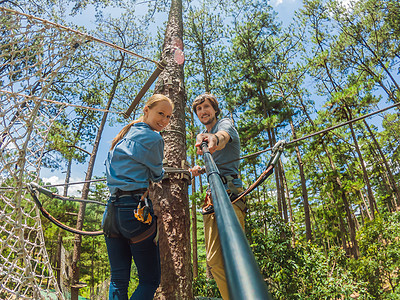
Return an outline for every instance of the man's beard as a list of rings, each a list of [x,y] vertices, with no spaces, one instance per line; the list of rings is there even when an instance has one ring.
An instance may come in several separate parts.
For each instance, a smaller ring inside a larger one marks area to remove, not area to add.
[[[208,125],[214,122],[215,118],[215,115],[214,117],[210,117],[207,121],[201,123],[203,123],[203,125]]]

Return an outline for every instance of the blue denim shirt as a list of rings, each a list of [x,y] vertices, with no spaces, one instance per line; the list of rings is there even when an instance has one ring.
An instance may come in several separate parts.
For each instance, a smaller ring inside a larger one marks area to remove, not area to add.
[[[118,189],[125,191],[130,191],[143,188],[148,188],[150,179],[155,182],[162,180],[164,173],[162,166],[164,147],[164,141],[159,133],[153,131],[147,123],[140,122],[133,125],[125,136],[115,145],[114,149],[110,150],[107,158],[105,162],[106,169],[107,183],[111,194],[115,194]]]

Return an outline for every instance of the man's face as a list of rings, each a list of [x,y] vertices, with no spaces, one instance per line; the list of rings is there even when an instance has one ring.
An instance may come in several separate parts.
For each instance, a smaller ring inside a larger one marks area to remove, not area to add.
[[[203,103],[199,104],[196,108],[196,113],[199,119],[202,124],[207,125],[212,124],[216,119],[216,115],[215,117],[216,112],[208,98]]]

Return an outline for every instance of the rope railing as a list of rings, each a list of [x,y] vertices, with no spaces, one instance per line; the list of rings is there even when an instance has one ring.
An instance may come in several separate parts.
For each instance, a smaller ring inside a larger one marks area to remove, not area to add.
[[[217,223],[221,246],[224,260],[224,264],[230,298],[234,300],[263,299],[272,299],[268,291],[267,286],[262,277],[254,256],[248,243],[243,230],[237,218],[228,195],[223,184],[217,167],[208,149],[207,143],[203,142],[201,146],[205,163],[207,176],[210,186]]]

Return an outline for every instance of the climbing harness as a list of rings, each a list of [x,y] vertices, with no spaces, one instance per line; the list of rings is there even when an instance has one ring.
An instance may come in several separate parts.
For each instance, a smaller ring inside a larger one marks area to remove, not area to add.
[[[214,209],[211,197],[211,190],[208,188],[206,191],[206,195],[204,201],[204,202],[201,213],[203,214],[201,215],[205,215],[209,214],[214,213]]]
[[[33,199],[43,216],[57,226],[63,229],[72,233],[83,235],[93,236],[97,236],[103,234],[103,231],[84,231],[73,228],[63,223],[54,217],[49,213],[48,213],[39,200],[38,197],[39,192],[43,193],[50,197],[54,198],[58,198],[57,196],[64,198],[64,197],[57,195],[33,182],[28,184],[28,189]],[[95,201],[86,200],[82,199],[74,199],[74,201],[93,203],[102,204],[100,205],[105,205],[105,204]]]
[[[243,192],[238,193],[237,188],[232,182],[234,178],[231,176],[221,176],[223,183],[228,185],[228,189],[227,192],[232,204],[236,204],[244,211],[246,210],[244,197],[251,192],[268,178],[273,172],[273,170],[281,155],[283,151],[286,144],[286,140],[279,140],[272,148],[272,155],[268,163],[266,168],[263,172],[254,183]],[[208,188],[201,214],[205,215],[214,213],[214,208],[212,202],[211,196],[211,192]],[[201,174],[205,172],[205,168],[200,171]]]
[[[147,188],[142,195],[138,203],[136,202],[132,202],[130,207],[122,203],[118,203],[118,198],[124,195],[138,196],[140,195],[139,190],[132,192],[125,192],[119,191],[111,197],[104,220],[103,229],[105,236],[109,238],[124,238],[128,239],[130,244],[135,244],[143,241],[154,235],[153,242],[157,245],[158,239],[157,217],[152,215],[153,209],[150,200],[147,198],[148,192]],[[117,226],[116,213],[116,206],[124,206],[125,209],[132,209],[132,206],[137,207],[131,212],[138,222],[144,223],[138,229],[132,232],[127,236],[120,232]]]
[[[211,196],[211,190],[207,189],[205,198],[201,213],[204,215],[213,214],[214,212],[214,208]],[[239,195],[239,191],[237,187],[235,187],[238,193],[234,193],[229,190],[231,189],[226,190],[227,193],[231,201],[231,203],[235,203],[241,210],[245,212],[246,210],[246,206],[245,202],[243,198],[238,201],[236,201]]]
[[[149,202],[151,203],[148,199],[147,197],[148,193],[148,189],[142,196],[138,205],[137,209],[134,210],[134,214],[137,220],[143,223],[147,224],[151,224],[152,220],[151,212],[152,208],[149,204]]]

